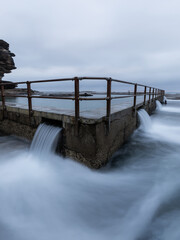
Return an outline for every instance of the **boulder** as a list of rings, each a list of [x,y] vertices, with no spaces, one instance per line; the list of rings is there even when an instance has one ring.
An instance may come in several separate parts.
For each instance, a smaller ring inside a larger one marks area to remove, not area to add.
[[[14,53],[10,52],[9,48],[9,44],[3,40],[0,40],[0,79],[2,79],[2,77],[3,77],[5,73],[9,73],[12,71],[10,70],[16,69],[15,64],[13,58],[15,55]]]
[[[16,84],[13,83],[8,81],[2,81],[4,74],[9,73],[12,71],[10,70],[16,69],[15,64],[13,58],[14,56],[15,58],[15,54],[10,51],[9,48],[9,44],[3,40],[0,40],[0,82],[8,83],[12,83],[11,84],[5,85],[5,89],[11,89],[16,87]]]

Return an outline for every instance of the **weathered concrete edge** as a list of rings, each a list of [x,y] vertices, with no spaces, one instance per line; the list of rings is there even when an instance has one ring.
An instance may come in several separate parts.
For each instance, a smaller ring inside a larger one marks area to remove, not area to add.
[[[44,110],[33,110],[33,117],[37,117],[41,116],[43,118],[47,118],[68,123],[70,123],[74,124],[75,120],[75,117],[67,114],[57,113],[49,111],[45,112]],[[23,108],[10,106],[7,105],[6,108],[6,110],[10,112],[14,112],[16,113],[28,115],[29,113],[28,109],[27,108]],[[105,117],[101,117],[96,119],[94,118],[86,118],[81,116],[79,120],[81,123],[88,124],[94,124],[102,121]],[[2,106],[0,106],[0,111],[2,111]]]
[[[28,109],[19,109],[11,107],[7,107],[6,115],[5,117],[10,119],[2,120],[0,126],[0,130],[5,130],[6,133],[24,137],[30,140],[32,139],[37,127],[42,121],[43,118],[48,119],[48,118],[60,121],[64,130],[64,146],[63,151],[65,156],[72,158],[92,168],[99,168],[105,165],[114,153],[116,151],[124,144],[137,127],[137,115],[135,110],[131,107],[121,111],[112,114],[110,124],[110,130],[107,135],[107,124],[106,117],[102,118],[97,121],[86,123],[80,121],[79,126],[79,134],[77,137],[75,134],[75,126],[71,116],[69,116],[70,120],[69,121],[68,116],[59,116],[59,114],[47,113],[35,111],[33,117],[33,123],[30,127],[29,124]],[[148,101],[145,106],[142,104],[137,104],[136,110],[143,108],[150,114],[156,109],[156,105],[154,100],[149,106]],[[0,117],[2,117],[2,109],[1,111]]]
[[[96,124],[94,128],[94,132],[95,138],[92,137],[94,144],[92,142],[91,146],[95,146],[90,150],[95,152],[94,156],[88,156],[84,157],[84,154],[74,149],[72,145],[65,147],[65,155],[82,163],[86,165],[91,168],[99,168],[107,164],[109,160],[116,151],[127,141],[134,131],[138,126],[138,118],[137,111],[134,111],[133,106],[125,110],[112,114],[111,119],[111,126],[110,133],[106,137],[105,127],[105,121],[101,121],[101,123]],[[147,105],[138,104],[136,110],[143,108],[151,115],[156,108],[156,102],[154,101],[149,105],[147,101]],[[84,145],[83,144],[76,139],[76,143]],[[96,129],[100,128],[101,130],[100,132]],[[129,111],[129,117],[127,113],[128,113]]]

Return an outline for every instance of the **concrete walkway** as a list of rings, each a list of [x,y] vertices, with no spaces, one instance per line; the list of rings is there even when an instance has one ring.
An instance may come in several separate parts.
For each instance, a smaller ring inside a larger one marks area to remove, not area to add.
[[[90,106],[88,110],[88,105],[81,110],[81,100],[80,102],[80,117],[90,119],[99,119],[106,116],[106,102],[102,100],[102,107],[96,106],[96,102],[100,102],[98,101],[90,101],[93,102],[93,106],[94,107]],[[75,116],[75,112],[73,108],[74,104],[72,105],[72,109],[70,109],[62,108],[60,104],[59,106],[61,107],[43,106],[36,106],[37,104],[33,106],[33,110],[36,111],[41,112],[52,113],[74,117]],[[119,112],[120,111],[124,110],[133,106],[133,98],[131,97],[129,98],[125,98],[112,100],[111,103],[111,113]],[[6,106],[22,109],[28,109],[28,105],[26,104],[20,103],[6,102]],[[144,97],[141,96],[137,97],[137,104],[139,104],[143,103],[143,98]],[[1,101],[0,104],[1,106]]]

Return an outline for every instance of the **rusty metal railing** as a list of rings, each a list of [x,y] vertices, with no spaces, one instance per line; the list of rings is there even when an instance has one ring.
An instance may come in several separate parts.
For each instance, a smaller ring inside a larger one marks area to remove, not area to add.
[[[75,101],[75,123],[78,130],[78,123],[80,115],[80,106],[79,101],[87,100],[90,101],[97,100],[106,101],[106,119],[109,127],[110,122],[111,110],[111,101],[114,99],[128,98],[133,97],[133,109],[136,110],[137,104],[137,96],[144,96],[144,101],[143,103],[145,106],[146,102],[147,96],[149,96],[148,103],[149,105],[155,98],[156,100],[158,96],[163,96],[165,95],[165,91],[161,89],[156,88],[144,85],[126,81],[109,78],[99,77],[75,77],[73,78],[66,78],[46,80],[29,81],[23,82],[15,82],[16,85],[26,84],[27,88],[27,95],[18,95],[8,94],[8,97],[23,97],[28,99],[29,120],[33,115],[32,98],[37,98],[56,99],[71,100]],[[32,95],[31,90],[31,84],[39,83],[56,82],[63,82],[67,81],[73,81],[74,83],[74,97],[48,96],[38,96]],[[84,81],[86,80],[92,80],[107,81],[106,97],[94,97],[90,98],[84,97],[80,97],[80,93],[79,89],[80,81]],[[111,90],[112,86],[112,82],[120,83],[134,86],[134,90],[127,96],[117,96],[113,97],[112,94]],[[3,115],[6,108],[5,102],[6,94],[5,96],[4,86],[12,83],[0,83],[1,91],[1,99],[2,103]],[[138,87],[144,88],[144,91],[138,92]]]

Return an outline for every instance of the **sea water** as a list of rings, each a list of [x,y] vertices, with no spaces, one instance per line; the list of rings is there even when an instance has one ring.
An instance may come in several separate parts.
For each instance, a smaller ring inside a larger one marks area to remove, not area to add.
[[[180,120],[180,101],[168,101],[167,105],[159,109],[150,117],[142,111],[139,114],[141,124],[126,144],[118,151],[114,155],[108,166],[99,170],[92,170],[70,159],[64,159],[56,154],[51,150],[38,154],[30,148],[30,144],[12,136],[0,136],[0,239],[5,240],[54,240],[58,239],[69,240],[75,239],[82,240],[137,240],[180,240],[180,234]]]

